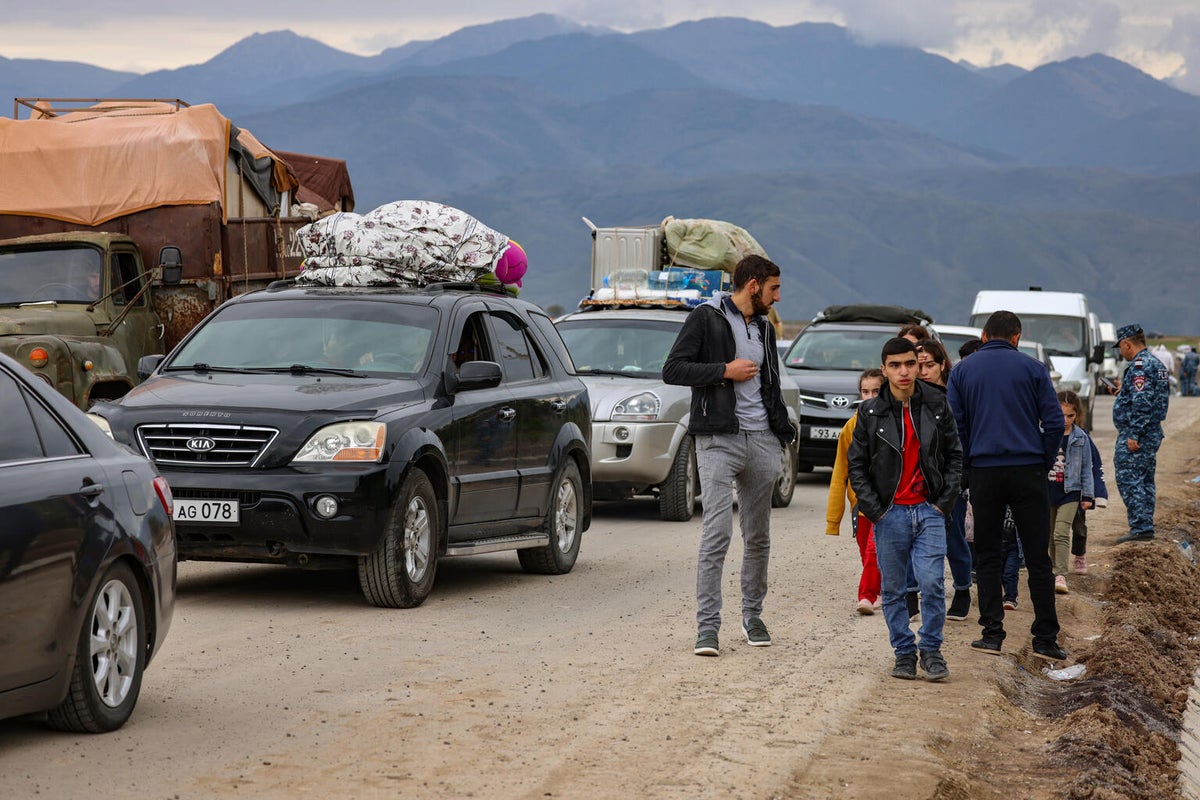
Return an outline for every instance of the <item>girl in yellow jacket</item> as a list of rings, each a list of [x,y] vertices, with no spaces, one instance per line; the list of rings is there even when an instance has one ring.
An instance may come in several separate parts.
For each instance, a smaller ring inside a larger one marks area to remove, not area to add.
[[[872,615],[878,608],[881,580],[877,562],[872,523],[857,511],[857,500],[848,479],[847,451],[851,441],[857,415],[853,415],[846,423],[840,432],[828,497],[826,519],[826,535],[839,535],[847,498],[851,506],[852,524],[862,563],[862,571],[859,584],[857,610],[859,614]],[[858,378],[860,401],[872,398],[879,394],[884,378],[882,371],[876,367],[864,371]]]

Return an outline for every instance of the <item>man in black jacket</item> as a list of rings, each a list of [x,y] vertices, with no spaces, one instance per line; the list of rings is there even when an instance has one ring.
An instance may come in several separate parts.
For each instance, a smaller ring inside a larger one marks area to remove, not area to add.
[[[858,499],[859,512],[873,522],[882,588],[883,610],[895,656],[894,678],[916,679],[918,657],[928,680],[942,680],[950,675],[941,649],[945,612],[944,574],[946,549],[946,514],[952,509],[959,490],[962,454],[954,419],[941,388],[918,380],[917,347],[908,339],[897,337],[886,342],[882,350],[882,367],[887,380],[879,395],[860,404],[848,458],[849,479]],[[918,641],[911,631],[905,597],[910,560],[920,590],[921,622]]]
[[[781,446],[794,440],[796,433],[782,398],[774,329],[765,316],[780,294],[780,268],[765,258],[750,255],[738,263],[733,274],[734,293],[715,293],[712,299],[690,312],[664,365],[664,382],[693,387],[688,431],[694,438],[702,492],[703,526],[697,569],[698,634],[694,652],[698,655],[717,656],[722,603],[721,582],[724,561],[732,536],[732,484],[738,481],[739,519],[744,545],[741,575],[743,632],[751,646],[769,646],[772,639],[760,616],[767,589],[771,493],[781,467]]]

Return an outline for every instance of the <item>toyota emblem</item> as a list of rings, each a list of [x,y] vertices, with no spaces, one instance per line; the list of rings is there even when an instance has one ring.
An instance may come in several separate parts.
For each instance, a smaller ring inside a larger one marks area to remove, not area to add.
[[[207,437],[195,437],[190,439],[186,442],[186,446],[190,451],[197,452],[207,452],[212,450],[216,445],[215,439]]]
[[[851,403],[851,398],[844,396],[835,396],[830,399],[830,405],[836,408],[845,408],[849,407]]]

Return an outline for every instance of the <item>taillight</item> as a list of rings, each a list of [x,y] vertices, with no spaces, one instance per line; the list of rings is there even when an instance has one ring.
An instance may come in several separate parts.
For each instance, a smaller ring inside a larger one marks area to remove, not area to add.
[[[40,368],[46,366],[49,360],[49,354],[43,347],[35,347],[30,352],[28,357],[30,363],[33,367]]]
[[[173,515],[173,496],[170,488],[165,478],[160,476],[153,479],[153,486],[160,502],[169,517]]]

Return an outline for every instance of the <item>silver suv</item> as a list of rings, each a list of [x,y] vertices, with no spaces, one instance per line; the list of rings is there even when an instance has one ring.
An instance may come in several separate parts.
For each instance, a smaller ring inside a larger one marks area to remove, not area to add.
[[[687,433],[691,394],[690,387],[669,385],[662,380],[662,367],[690,309],[593,307],[563,316],[554,321],[593,403],[591,465],[595,500],[618,500],[640,495],[657,495],[661,519],[684,522],[693,516],[698,496],[698,476],[692,439]],[[797,452],[795,443],[786,448],[771,503],[775,508],[789,505],[794,492]],[[793,424],[798,425],[799,391],[783,369],[784,396]]]

